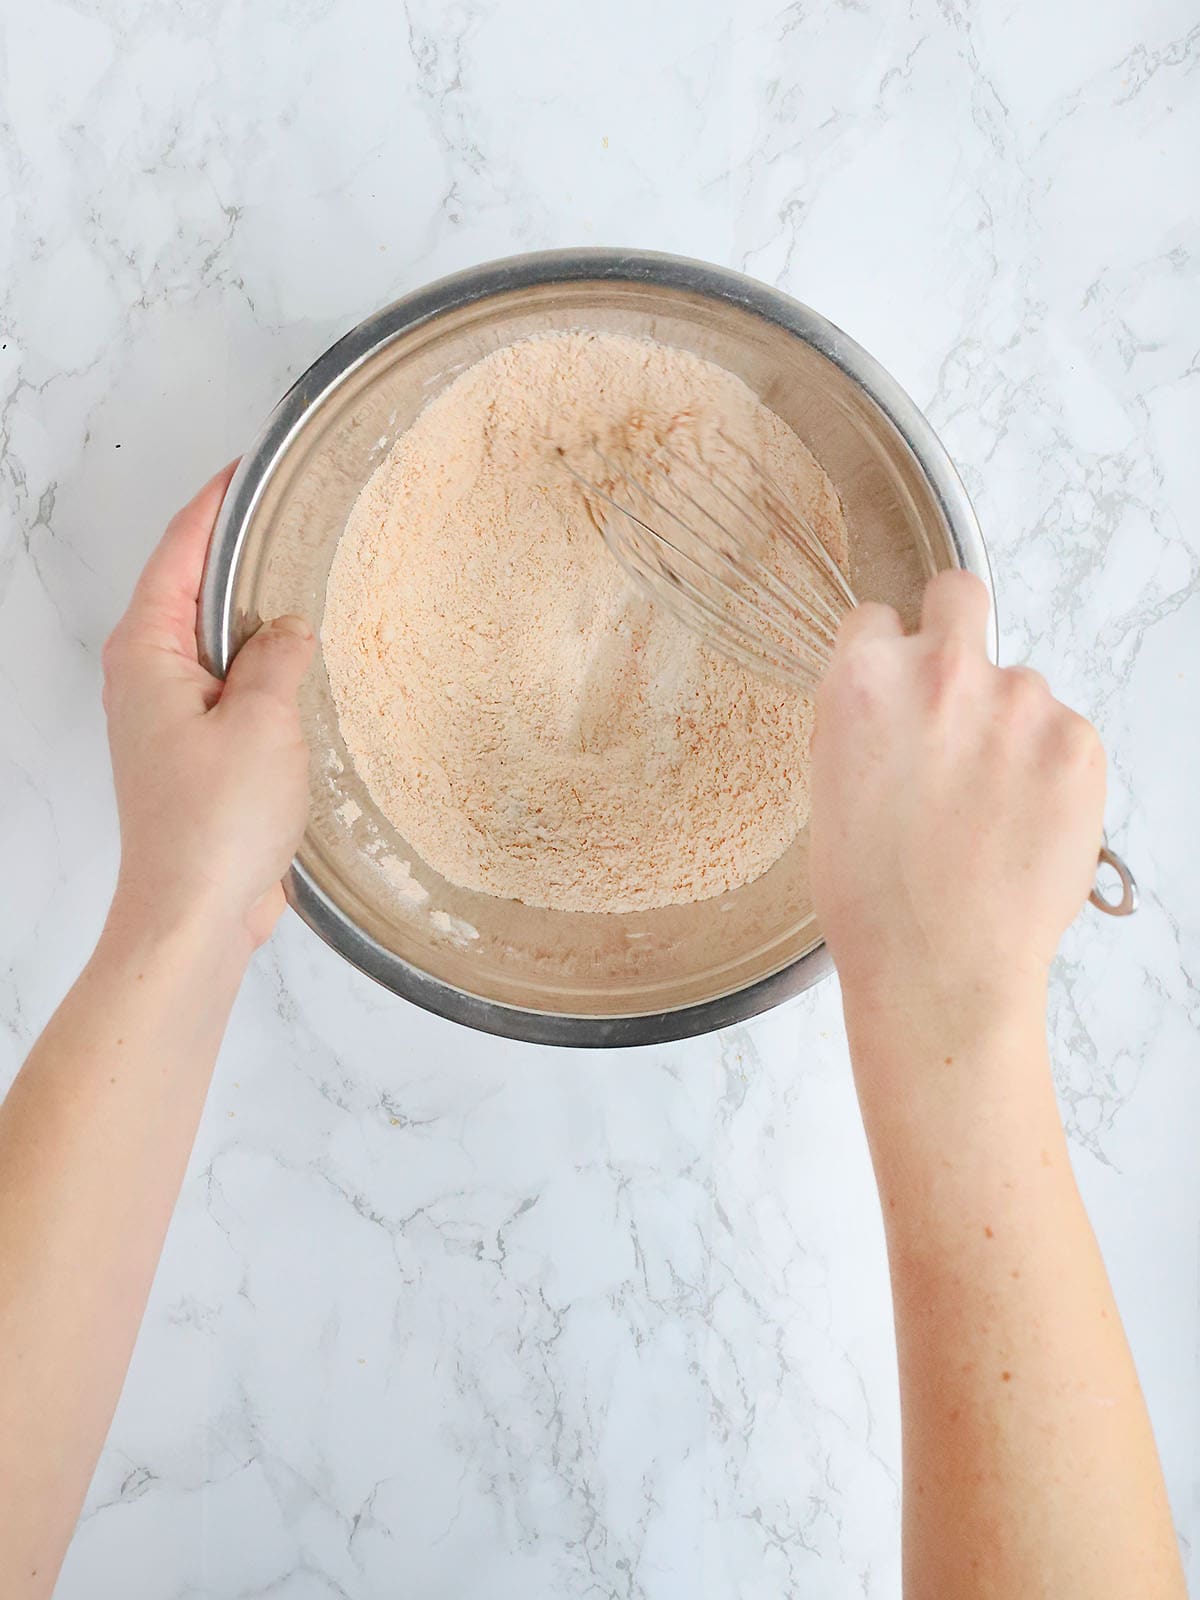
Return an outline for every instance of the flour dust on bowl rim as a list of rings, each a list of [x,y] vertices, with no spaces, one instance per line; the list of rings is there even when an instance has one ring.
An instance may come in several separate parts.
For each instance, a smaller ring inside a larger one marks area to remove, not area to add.
[[[651,338],[692,352],[735,373],[808,444],[839,490],[850,531],[850,582],[859,598],[885,600],[913,621],[924,582],[940,568],[966,567],[993,589],[985,547],[967,494],[935,433],[903,391],[865,351],[819,315],[774,289],[716,266],[654,253],[594,249],[538,253],[485,264],[417,291],[364,321],[320,357],[280,402],[234,477],[215,531],[202,586],[199,625],[201,656],[220,675],[262,618],[294,611],[320,630],[330,563],[359,490],[423,406],[468,366],[503,345],[536,333],[583,328]],[[310,819],[286,885],[291,904],[318,934],[364,973],[431,1011],[486,1032],[559,1046],[629,1046],[683,1038],[744,1020],[809,987],[832,970],[810,903],[806,828],[767,873],[735,891],[688,905],[619,915],[549,911],[455,887],[426,865],[381,815],[352,766],[341,737],[320,656],[301,691],[301,712],[310,751]]]

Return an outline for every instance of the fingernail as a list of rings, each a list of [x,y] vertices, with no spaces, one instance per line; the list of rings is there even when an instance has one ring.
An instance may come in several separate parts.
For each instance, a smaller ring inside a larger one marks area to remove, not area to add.
[[[305,618],[297,615],[284,615],[273,620],[269,625],[273,630],[296,638],[309,639],[313,637],[313,629]]]

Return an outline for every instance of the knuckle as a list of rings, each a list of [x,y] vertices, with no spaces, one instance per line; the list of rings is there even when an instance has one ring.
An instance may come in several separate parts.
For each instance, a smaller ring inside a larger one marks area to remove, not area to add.
[[[1061,723],[1061,742],[1067,753],[1084,765],[1103,764],[1105,760],[1103,746],[1095,727],[1082,715],[1064,708]]]
[[[1053,703],[1046,680],[1036,671],[1026,668],[1010,668],[1002,670],[999,684],[1002,702],[1011,714],[1019,717],[1033,714]]]
[[[170,517],[164,530],[164,540],[178,536],[182,530],[188,526],[190,507],[186,506],[178,509]]]
[[[100,663],[106,685],[112,682],[113,678],[118,675],[123,665],[126,651],[126,639],[122,624],[118,623],[104,640],[100,653]]]
[[[242,716],[261,730],[277,730],[286,728],[289,720],[289,709],[280,698],[265,688],[257,686],[244,687],[237,700]]]
[[[297,666],[307,658],[312,648],[311,640],[274,629],[262,631],[256,638],[255,649],[267,653],[271,661],[279,665],[288,664],[285,670],[292,671],[292,662]]]
[[[853,640],[871,631],[881,623],[889,623],[895,615],[893,608],[879,601],[864,601],[847,614],[842,624],[842,629],[849,639]]]
[[[964,640],[956,635],[942,640],[931,651],[932,660],[939,670],[959,675],[966,671],[975,657],[975,653]]]
[[[1002,677],[1006,683],[1020,691],[1042,694],[1048,693],[1048,684],[1043,675],[1035,669],[1027,666],[1018,666],[1002,669]]]
[[[856,647],[841,656],[822,685],[817,706],[832,698],[846,699],[860,708],[875,704],[882,696],[890,676],[884,650],[879,650],[877,641],[863,640]]]
[[[953,692],[968,675],[975,660],[975,654],[964,641],[955,636],[940,641],[926,652],[923,665],[927,690],[934,701],[940,701]]]
[[[835,657],[848,657],[875,647],[893,642],[900,634],[899,618],[894,609],[880,602],[867,601],[859,604],[842,619],[835,641]]]
[[[268,624],[259,628],[254,636],[257,648],[280,650],[287,650],[302,642],[299,636],[280,626]]]
[[[988,597],[986,586],[977,575],[961,568],[949,568],[938,572],[930,581],[930,586],[942,593],[967,603],[986,603]]]
[[[961,569],[947,569],[936,574],[927,585],[922,605],[922,630],[940,631],[953,619],[973,633],[984,623],[991,608],[987,586],[976,575]]]

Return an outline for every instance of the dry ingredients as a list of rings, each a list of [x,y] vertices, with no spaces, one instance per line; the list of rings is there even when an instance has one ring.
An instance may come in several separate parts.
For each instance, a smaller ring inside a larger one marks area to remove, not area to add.
[[[457,885],[558,910],[624,912],[704,899],[753,880],[780,856],[809,816],[809,702],[725,660],[635,591],[601,541],[584,498],[550,445],[619,431],[625,443],[718,429],[761,460],[839,560],[846,554],[846,531],[837,494],[806,446],[736,376],[683,350],[622,335],[578,332],[541,335],[501,348],[462,373],[401,436],[357,499],[331,567],[322,636],[326,664],[345,744],[375,804],[427,863]]]

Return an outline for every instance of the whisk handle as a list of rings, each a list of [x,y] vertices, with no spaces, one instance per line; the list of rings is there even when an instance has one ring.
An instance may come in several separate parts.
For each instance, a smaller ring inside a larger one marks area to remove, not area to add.
[[[1114,900],[1105,895],[1098,883],[1094,885],[1089,895],[1090,903],[1106,915],[1122,917],[1130,915],[1138,908],[1138,893],[1136,881],[1129,868],[1119,855],[1110,849],[1105,838],[1099,851],[1098,866],[1109,866],[1116,872],[1120,881],[1120,898]]]

